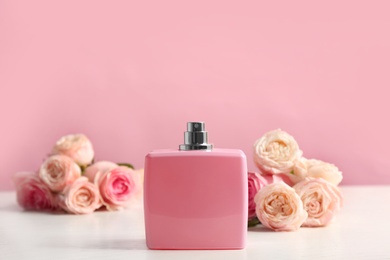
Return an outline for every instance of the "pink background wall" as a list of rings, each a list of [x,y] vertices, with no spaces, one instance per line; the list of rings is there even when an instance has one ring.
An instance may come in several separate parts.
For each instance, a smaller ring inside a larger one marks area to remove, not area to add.
[[[237,1],[233,4],[226,1],[62,1],[41,0],[31,1],[1,0],[0,8],[0,189],[13,189],[9,177],[16,171],[37,169],[57,139],[64,134],[81,132],[87,134],[94,143],[97,159],[132,162],[137,167],[143,167],[144,155],[150,150],[158,148],[177,148],[181,141],[186,121],[201,120],[206,122],[211,141],[218,147],[240,148],[248,154],[249,169],[255,169],[252,160],[252,143],[265,132],[280,127],[295,136],[306,156],[333,162],[344,172],[344,184],[390,184],[389,136],[390,38],[389,1],[309,1],[305,2],[289,1]]]

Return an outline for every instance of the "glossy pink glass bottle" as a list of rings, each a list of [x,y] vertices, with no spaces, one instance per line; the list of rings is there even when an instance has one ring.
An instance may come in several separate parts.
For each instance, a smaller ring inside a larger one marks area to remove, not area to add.
[[[247,230],[248,194],[247,187],[247,169],[246,156],[241,150],[231,149],[214,149],[211,144],[207,144],[207,133],[203,122],[189,122],[185,134],[185,143],[177,150],[159,150],[150,152],[146,157],[145,164],[144,195],[144,205],[146,240],[148,248],[153,249],[242,249],[245,245]]]

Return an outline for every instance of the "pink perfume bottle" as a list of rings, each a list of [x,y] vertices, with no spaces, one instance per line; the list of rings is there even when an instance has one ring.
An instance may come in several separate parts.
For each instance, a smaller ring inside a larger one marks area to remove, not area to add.
[[[147,246],[152,249],[244,249],[247,231],[248,193],[246,156],[241,150],[231,149],[215,149],[212,145],[207,143],[207,134],[204,122],[189,122],[184,136],[185,142],[176,150],[157,150],[146,155],[145,165],[144,194],[144,205],[146,240]]]

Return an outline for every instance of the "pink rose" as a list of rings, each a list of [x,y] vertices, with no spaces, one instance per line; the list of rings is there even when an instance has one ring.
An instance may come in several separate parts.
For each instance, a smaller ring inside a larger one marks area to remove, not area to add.
[[[259,191],[255,197],[256,211],[258,218],[263,225],[276,231],[293,231],[298,229],[306,219],[308,214],[303,208],[303,204],[300,198],[293,188],[282,182],[277,183],[271,184],[264,187]]]
[[[118,210],[122,209],[128,205],[131,200],[138,198],[141,193],[142,189],[142,185],[141,176],[136,172],[132,169],[127,167],[121,166],[112,169],[105,172],[99,172],[95,178],[95,182],[99,188],[100,193],[102,202],[107,208],[109,210]]]
[[[19,205],[23,208],[27,210],[56,210],[57,206],[56,202],[49,188],[44,184],[36,173],[28,172],[20,172],[13,175],[13,180],[16,188],[17,196],[17,201]]]
[[[99,188],[102,202],[106,206],[108,210],[118,210],[123,208],[128,204],[131,199],[139,196],[142,189],[143,169],[135,171],[130,168],[118,165],[112,162],[106,161],[99,161],[86,168],[85,175],[90,181],[95,183]]]
[[[39,176],[44,183],[54,192],[60,192],[68,185],[72,183],[81,176],[81,170],[79,166],[70,158],[64,155],[53,155],[48,158],[40,167]]]
[[[313,227],[326,226],[334,217],[335,213],[339,211],[341,207],[342,203],[342,198],[341,194],[339,190],[336,186],[329,182],[323,179],[319,178],[308,178],[303,181],[295,185],[294,188],[300,197],[303,202],[304,209],[308,212],[308,217],[302,226]]]
[[[292,136],[285,132],[279,129],[272,131],[268,132],[255,142],[254,147],[254,160],[259,169],[264,173],[273,174],[286,174],[290,173],[294,165],[294,162],[302,156],[302,152],[299,148],[298,144]]]
[[[88,165],[93,161],[94,156],[94,152],[91,141],[84,135],[82,134],[76,134],[72,135],[62,136],[56,143],[52,151],[53,156],[57,154],[65,155],[71,158],[79,165],[84,167]]]
[[[58,195],[58,199],[60,207],[66,211],[70,213],[77,214],[88,214],[93,212],[97,209],[101,207],[101,205],[98,188],[85,177],[81,177],[72,184],[68,186],[64,189],[63,193]]]
[[[258,173],[254,172],[248,172],[248,220],[250,220],[256,217],[256,205],[254,201],[254,198],[258,191],[263,187],[268,184],[268,181],[262,176]]]
[[[268,183],[269,184],[281,182],[283,182],[290,186],[293,186],[293,184],[288,176],[283,174],[260,174]]]

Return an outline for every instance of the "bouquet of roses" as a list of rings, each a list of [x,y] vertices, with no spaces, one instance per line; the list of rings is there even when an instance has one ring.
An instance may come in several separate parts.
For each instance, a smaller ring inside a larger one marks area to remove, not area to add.
[[[86,214],[91,213],[100,208],[104,207],[108,210],[118,210],[128,206],[131,202],[141,196],[142,192],[143,169],[135,171],[132,165],[128,164],[118,164],[106,161],[102,161],[94,163],[94,152],[92,144],[86,136],[81,134],[68,135],[61,138],[56,142],[50,155],[43,163],[37,172],[19,172],[14,175],[13,180],[16,187],[17,197],[17,201],[20,206],[27,210],[56,211],[63,210],[69,213],[78,214]]]
[[[342,206],[342,196],[337,185],[342,181],[342,174],[335,165],[318,160],[304,158],[298,144],[292,136],[279,129],[267,133],[254,143],[254,160],[261,173],[248,172],[248,203],[248,226],[253,226],[259,223],[275,231],[290,231],[297,230],[300,226],[313,227],[327,226]]]

